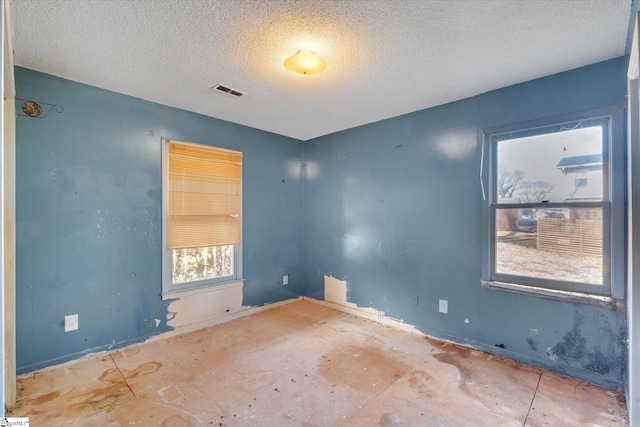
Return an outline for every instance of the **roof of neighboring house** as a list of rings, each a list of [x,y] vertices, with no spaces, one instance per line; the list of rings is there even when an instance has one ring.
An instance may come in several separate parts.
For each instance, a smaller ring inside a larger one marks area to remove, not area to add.
[[[556,168],[560,169],[569,168],[583,167],[587,166],[602,165],[602,154],[589,154],[591,155],[586,155],[565,157],[561,159]]]

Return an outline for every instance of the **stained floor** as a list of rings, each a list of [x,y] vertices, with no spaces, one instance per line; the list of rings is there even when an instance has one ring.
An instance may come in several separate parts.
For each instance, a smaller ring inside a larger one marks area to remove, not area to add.
[[[21,376],[18,380],[18,403],[9,416],[28,416],[32,426],[376,426],[627,426],[625,404],[617,393],[526,365],[450,344],[428,339],[305,301],[299,301],[213,327],[167,339],[146,343]]]

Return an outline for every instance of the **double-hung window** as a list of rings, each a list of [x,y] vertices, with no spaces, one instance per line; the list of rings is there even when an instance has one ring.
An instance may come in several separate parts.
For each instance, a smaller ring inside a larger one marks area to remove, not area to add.
[[[163,141],[163,165],[164,181],[163,216],[164,220],[163,235],[164,250],[163,263],[163,294],[195,287],[202,287],[241,279],[242,181],[242,152],[184,142]]]
[[[620,130],[622,125],[621,109],[614,108],[581,116],[568,116],[563,118],[496,129],[485,133],[485,152],[487,152],[488,172],[483,178],[483,182],[489,182],[489,191],[485,193],[485,228],[486,232],[483,283],[487,284],[542,288],[610,296],[614,279],[622,279],[619,259],[612,264],[612,253],[623,254],[623,225],[624,217],[619,217],[623,210],[624,177],[612,172],[612,164],[622,169],[623,156],[616,147],[624,147]]]

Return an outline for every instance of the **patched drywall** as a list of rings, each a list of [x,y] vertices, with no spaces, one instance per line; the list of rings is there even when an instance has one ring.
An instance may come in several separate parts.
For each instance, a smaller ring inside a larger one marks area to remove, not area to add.
[[[346,280],[340,280],[330,276],[324,276],[324,300],[319,300],[309,297],[305,297],[305,299],[321,305],[323,305],[351,314],[362,317],[406,331],[423,335],[425,335],[416,329],[414,325],[405,323],[402,319],[397,319],[385,316],[385,312],[371,307],[360,307],[354,303],[348,302],[348,286]]]
[[[168,307],[168,312],[166,316],[167,321],[167,325],[173,328],[181,328],[187,326],[196,325],[208,322],[218,317],[235,313],[243,309],[242,303],[243,297],[243,284],[240,280],[229,284],[219,285],[211,289],[207,289],[200,292],[180,296],[171,302]]]
[[[347,291],[347,282],[344,280],[340,280],[333,277],[324,275],[324,300],[330,302],[355,308],[358,306],[355,304],[348,302]]]

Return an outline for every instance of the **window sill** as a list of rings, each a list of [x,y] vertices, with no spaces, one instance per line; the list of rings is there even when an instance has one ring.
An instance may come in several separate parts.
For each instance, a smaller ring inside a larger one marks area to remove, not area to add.
[[[216,283],[214,284],[179,290],[161,293],[162,300],[175,299],[181,298],[187,296],[204,293],[215,292],[220,290],[243,286],[243,279],[237,279],[232,281]]]
[[[626,301],[613,298],[608,296],[587,294],[575,292],[521,285],[510,283],[494,281],[481,280],[483,288],[510,292],[533,296],[537,296],[548,299],[569,302],[587,304],[605,307],[615,311],[626,309]]]

